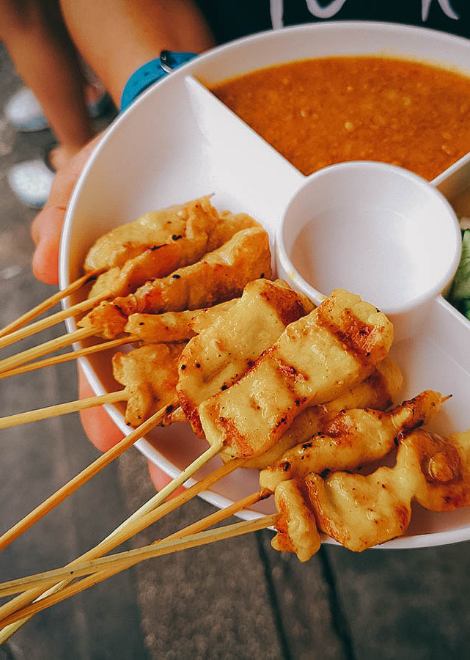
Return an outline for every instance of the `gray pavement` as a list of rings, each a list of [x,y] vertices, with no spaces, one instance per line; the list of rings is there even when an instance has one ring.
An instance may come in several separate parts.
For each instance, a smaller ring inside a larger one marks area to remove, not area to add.
[[[0,658],[39,660],[60,659],[81,660],[122,659],[249,658],[427,660],[470,658],[470,556],[468,544],[413,551],[377,552],[356,555],[337,548],[325,548],[307,564],[271,551],[268,532],[148,562],[32,619],[0,651]],[[0,579],[7,579],[59,565],[91,547],[153,493],[142,457],[133,449],[7,549],[0,558]],[[87,441],[76,415],[2,432],[0,462],[0,530],[6,529],[98,455]],[[33,247],[29,238],[29,226],[33,214],[19,205],[9,191],[4,175],[12,163],[39,155],[51,136],[47,132],[31,135],[17,135],[0,120],[0,326],[5,324],[51,292],[33,279],[29,266]],[[0,415],[76,398],[75,367],[65,365],[0,383]],[[162,522],[157,529],[162,536],[212,511],[211,507],[198,499]],[[0,106],[19,84],[4,54],[0,49]],[[154,539],[158,533],[150,529],[130,544],[136,547]]]

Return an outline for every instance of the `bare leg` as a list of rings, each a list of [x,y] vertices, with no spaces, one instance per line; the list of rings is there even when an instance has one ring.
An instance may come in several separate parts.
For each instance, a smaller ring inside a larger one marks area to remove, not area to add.
[[[162,49],[200,52],[214,45],[213,38],[203,17],[194,3],[189,0],[60,0],[65,21],[74,42],[83,56],[96,72],[118,106],[122,91],[129,76],[140,66],[153,58],[158,57]]]
[[[49,0],[2,0],[0,4],[0,34],[21,78],[30,87],[40,103],[49,122],[61,146],[56,155],[56,162],[59,167],[73,156],[90,138],[92,133],[83,95],[84,82],[74,48],[71,43],[61,16],[57,1]]]

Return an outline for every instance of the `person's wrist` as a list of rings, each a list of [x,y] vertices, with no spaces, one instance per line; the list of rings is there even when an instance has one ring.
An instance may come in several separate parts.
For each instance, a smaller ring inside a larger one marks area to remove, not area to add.
[[[153,59],[141,66],[130,76],[125,85],[121,97],[121,112],[125,111],[144,90],[165,77],[174,70],[180,67],[198,55],[196,53],[188,52],[180,52],[164,50],[160,52],[160,57]]]

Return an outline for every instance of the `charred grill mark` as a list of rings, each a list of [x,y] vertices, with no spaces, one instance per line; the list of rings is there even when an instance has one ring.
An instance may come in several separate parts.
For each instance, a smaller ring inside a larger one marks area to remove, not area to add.
[[[287,289],[282,289],[271,284],[264,287],[261,292],[261,296],[270,306],[276,314],[283,325],[286,326],[304,316],[306,311],[304,306],[296,293]]]
[[[342,315],[343,327],[339,327],[328,316],[322,304],[317,309],[317,323],[331,333],[343,346],[345,351],[356,358],[356,360],[365,366],[369,366],[371,362],[371,353],[375,347],[376,341],[376,326],[365,323],[353,314],[350,309],[345,309]]]

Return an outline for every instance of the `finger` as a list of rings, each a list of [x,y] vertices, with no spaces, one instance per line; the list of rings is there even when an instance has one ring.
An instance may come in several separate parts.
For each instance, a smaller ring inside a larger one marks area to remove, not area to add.
[[[109,450],[123,438],[123,434],[102,407],[97,407],[80,412],[81,421],[86,434],[94,446],[103,452]],[[91,388],[81,368],[79,368],[79,394],[80,398],[84,398],[92,396],[95,394]]]
[[[31,229],[31,235],[37,247],[33,259],[33,272],[37,278],[49,284],[56,284],[58,279],[58,256],[61,233],[66,211],[67,205],[79,176],[101,136],[99,134],[71,160],[65,167],[58,171],[54,179],[49,198],[44,208],[33,221]]]
[[[91,155],[94,149],[103,135],[99,133],[95,138],[88,143],[62,168],[56,174],[46,206],[61,207],[66,208],[76,183],[80,175]]]
[[[150,461],[148,461],[148,468],[150,477],[157,491],[159,491],[165,486],[172,481],[172,478],[166,474],[163,470]],[[182,493],[185,489],[183,487],[179,487],[169,498],[170,499]]]
[[[32,233],[37,246],[33,256],[32,264],[33,272],[36,278],[47,284],[57,284],[58,280],[58,257],[60,238],[64,217],[64,213],[63,209],[55,207],[49,207],[41,212],[36,218]]]

